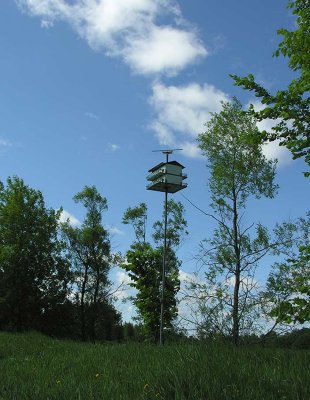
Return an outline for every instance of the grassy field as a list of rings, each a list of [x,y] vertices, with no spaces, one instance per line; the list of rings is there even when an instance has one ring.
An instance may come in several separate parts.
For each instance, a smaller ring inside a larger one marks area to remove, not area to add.
[[[245,399],[267,400],[310,399],[310,352],[305,351],[277,350],[254,348],[241,348],[235,349],[229,346],[191,344],[169,345],[163,347],[134,344],[96,345],[54,340],[35,333],[27,334],[14,334],[0,333],[0,400],[30,400],[105,399],[109,400],[168,399],[222,400]]]

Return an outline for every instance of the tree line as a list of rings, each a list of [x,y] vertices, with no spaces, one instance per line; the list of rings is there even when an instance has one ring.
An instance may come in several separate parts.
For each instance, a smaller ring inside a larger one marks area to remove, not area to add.
[[[112,253],[109,233],[103,222],[103,214],[108,210],[107,199],[99,193],[95,186],[86,186],[72,198],[85,208],[85,217],[80,226],[74,227],[68,221],[60,222],[61,211],[46,208],[42,193],[29,187],[19,177],[12,177],[0,185],[0,328],[20,331],[34,329],[53,335],[79,338],[83,340],[122,340],[125,331],[133,337],[154,342],[158,342],[164,232],[164,216],[153,224],[151,236],[147,231],[147,204],[141,203],[135,207],[128,207],[123,216],[123,223],[132,225],[135,238],[129,250],[123,255]],[[278,223],[272,234],[261,223],[253,224],[244,218],[248,198],[274,197],[278,188],[275,183],[276,161],[266,159],[262,151],[262,143],[254,117],[243,111],[241,103],[236,98],[231,102],[223,103],[221,112],[212,114],[205,133],[198,135],[199,145],[207,159],[210,173],[211,211],[207,215],[215,220],[217,225],[212,236],[200,242],[199,260],[204,276],[188,284],[185,300],[192,299],[188,308],[194,310],[194,320],[188,314],[185,319],[195,325],[199,337],[229,337],[237,345],[242,337],[260,332],[268,320],[272,322],[270,332],[278,325],[307,322],[310,318],[309,305],[310,213],[296,221]],[[180,283],[179,270],[181,263],[177,256],[177,248],[187,234],[187,222],[184,215],[184,205],[171,199],[167,208],[167,258],[166,293],[164,301],[164,327],[166,336],[177,337],[183,335],[177,324]],[[113,265],[123,268],[131,279],[130,285],[137,290],[132,300],[137,310],[136,326],[122,326],[121,316],[113,302],[113,288],[108,276]],[[268,278],[265,290],[260,289],[256,280],[256,270],[267,253],[279,257]]]
[[[198,257],[204,276],[189,282],[184,299],[190,312],[183,320],[195,325],[198,338],[215,337],[229,338],[236,346],[245,337],[260,332],[262,325],[265,330],[264,337],[271,336],[277,326],[307,323],[310,319],[310,212],[295,221],[278,223],[271,233],[261,223],[250,223],[244,218],[248,199],[274,198],[278,188],[275,183],[276,160],[266,160],[261,147],[267,141],[278,140],[290,150],[294,158],[302,157],[309,164],[309,44],[309,9],[307,0],[297,0],[288,4],[297,16],[296,31],[278,30],[284,38],[274,56],[282,55],[289,58],[289,67],[298,74],[287,88],[272,95],[256,82],[252,74],[245,78],[233,77],[237,85],[254,92],[266,107],[258,113],[252,107],[244,111],[241,104],[235,97],[231,102],[222,102],[222,111],[212,114],[204,132],[198,136],[198,144],[207,161],[211,199],[210,211],[201,211],[215,221],[217,225],[212,235],[201,242]],[[103,222],[103,215],[107,208],[107,199],[93,186],[85,186],[73,199],[85,208],[85,219],[78,228],[60,220],[62,210],[47,209],[42,193],[29,187],[20,177],[8,177],[6,184],[0,182],[0,329],[21,331],[35,329],[52,335],[89,340],[119,340],[136,338],[153,342],[158,340],[160,311],[161,271],[163,247],[163,219],[155,221],[151,235],[147,231],[147,204],[141,203],[124,211],[123,223],[132,225],[135,237],[129,250],[123,255],[112,253],[109,233]],[[180,284],[179,273],[181,262],[177,256],[178,246],[188,233],[183,204],[170,200],[168,204],[167,267],[164,321],[165,334],[175,338],[184,336],[177,326]],[[137,310],[136,324],[123,324],[113,301],[113,288],[108,275],[114,265],[118,265],[128,273],[136,293],[132,300]],[[267,253],[276,257],[264,289],[259,289],[256,270]],[[271,132],[259,132],[255,122],[268,118],[274,119],[276,123]]]
[[[109,233],[104,226],[102,215],[108,208],[106,198],[101,195],[95,186],[87,186],[73,197],[74,201],[83,205],[86,212],[84,220],[79,227],[72,226],[69,220],[61,222],[61,210],[47,209],[41,192],[31,188],[19,177],[8,177],[6,184],[0,183],[0,329],[16,331],[37,330],[52,335],[93,341],[100,340],[118,340],[134,338],[157,341],[158,335],[161,281],[163,226],[162,221],[154,222],[153,245],[146,241],[146,229],[147,207],[143,203],[134,208],[128,208],[124,214],[123,223],[132,223],[136,235],[136,239],[125,257],[112,252]],[[172,322],[177,315],[176,298],[180,283],[178,269],[180,263],[173,249],[179,242],[186,226],[182,204],[170,200],[168,204],[168,270],[166,278],[166,297],[164,318],[166,330],[175,331]],[[135,325],[130,323],[122,324],[121,315],[116,309],[113,300],[114,289],[109,277],[110,269],[117,264],[127,270],[138,293],[134,301],[138,311],[139,323]]]
[[[42,193],[29,187],[18,177],[7,178],[7,184],[0,187],[0,328],[19,331],[35,329],[52,335],[94,340],[117,338],[121,317],[114,307],[108,294],[109,287],[108,274],[110,267],[110,243],[108,233],[101,224],[102,213],[106,208],[106,199],[100,195],[95,187],[86,187],[74,197],[75,202],[80,202],[86,207],[86,218],[80,227],[72,228],[68,222],[60,223],[61,211],[46,208]]]

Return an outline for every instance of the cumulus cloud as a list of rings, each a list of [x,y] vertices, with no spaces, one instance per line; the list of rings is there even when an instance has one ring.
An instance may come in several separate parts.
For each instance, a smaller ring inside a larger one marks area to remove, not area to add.
[[[202,152],[201,151],[198,147],[197,143],[196,142],[192,142],[186,141],[187,142],[182,142],[179,144],[182,149],[184,154],[189,158],[203,158]]]
[[[75,217],[67,211],[66,210],[62,210],[62,212],[60,216],[60,222],[64,223],[65,222],[69,221],[69,223],[72,227],[76,227],[82,224],[81,223],[76,217]]]
[[[146,75],[161,73],[175,74],[199,58],[207,55],[207,51],[195,33],[182,18],[180,10],[175,0],[74,0],[16,0],[21,9],[41,19],[41,26],[46,27],[51,27],[55,21],[61,20],[70,24],[80,37],[84,38],[92,48],[105,51],[107,55],[120,57],[137,73]],[[170,15],[170,25],[161,24],[161,18]]]
[[[47,29],[51,28],[52,26],[53,28],[53,22],[49,20],[46,20],[42,19],[41,22],[41,27]]]
[[[133,293],[133,289],[129,286],[132,282],[131,278],[129,277],[127,273],[121,270],[118,270],[115,275],[115,282],[117,289],[114,293],[113,295],[119,300],[126,300]]]
[[[293,162],[292,156],[289,150],[285,147],[279,145],[280,140],[276,140],[272,142],[268,142],[264,144],[262,150],[267,159],[278,159],[278,166],[281,167],[289,164]],[[264,131],[270,132],[274,126],[280,122],[280,119],[273,120],[271,119],[267,119],[262,121],[257,122],[257,126],[260,131]],[[265,107],[257,100],[252,102],[254,107],[255,111],[260,111]]]
[[[149,126],[155,133],[161,145],[182,147],[186,156],[194,158],[201,157],[200,152],[194,140],[204,129],[204,125],[210,118],[210,112],[219,112],[221,109],[221,101],[228,101],[228,96],[223,92],[208,84],[200,85],[196,83],[191,83],[184,86],[167,86],[157,82],[152,87],[153,93],[149,100],[150,105],[154,108],[155,118]]]
[[[122,285],[120,284],[128,285],[132,283],[132,281],[131,279],[126,272],[122,271],[117,271],[116,274],[116,281],[117,285]]]
[[[275,159],[279,160],[277,165],[280,167],[288,165],[292,163],[293,161],[292,156],[290,152],[286,147],[282,146],[279,145],[280,140],[274,140],[276,141],[266,143],[264,144],[262,149],[263,153],[267,159]]]
[[[173,75],[190,63],[197,57],[206,55],[206,51],[193,33],[171,27],[163,27],[153,26],[149,32],[147,37],[139,37],[131,41],[125,52],[125,60],[133,69],[141,73],[146,74],[160,73],[161,71],[165,71],[170,74]]]
[[[194,274],[188,273],[182,270],[179,270],[179,278],[182,284],[186,284],[196,282],[196,276]]]

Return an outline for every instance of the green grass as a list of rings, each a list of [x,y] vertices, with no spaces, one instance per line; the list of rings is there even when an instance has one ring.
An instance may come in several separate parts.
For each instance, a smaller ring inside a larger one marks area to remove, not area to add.
[[[253,348],[233,348],[229,346],[193,344],[168,345],[163,347],[134,344],[122,345],[96,345],[54,340],[35,333],[27,334],[14,334],[0,333],[0,400],[41,400],[106,399],[110,400],[167,399],[224,400],[243,399],[269,400],[310,399],[310,352],[304,351],[280,350]]]

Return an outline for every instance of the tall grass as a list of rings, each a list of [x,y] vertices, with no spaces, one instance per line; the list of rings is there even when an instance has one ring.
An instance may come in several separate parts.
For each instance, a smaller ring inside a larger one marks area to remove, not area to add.
[[[279,350],[252,348],[235,348],[225,345],[181,344],[161,347],[135,344],[114,345],[86,344],[67,341],[54,340],[35,333],[27,334],[14,334],[0,333],[0,400],[40,400],[107,399],[111,400],[166,399],[224,400],[243,399],[276,400],[301,399],[308,400],[310,396],[310,352],[305,351]]]

